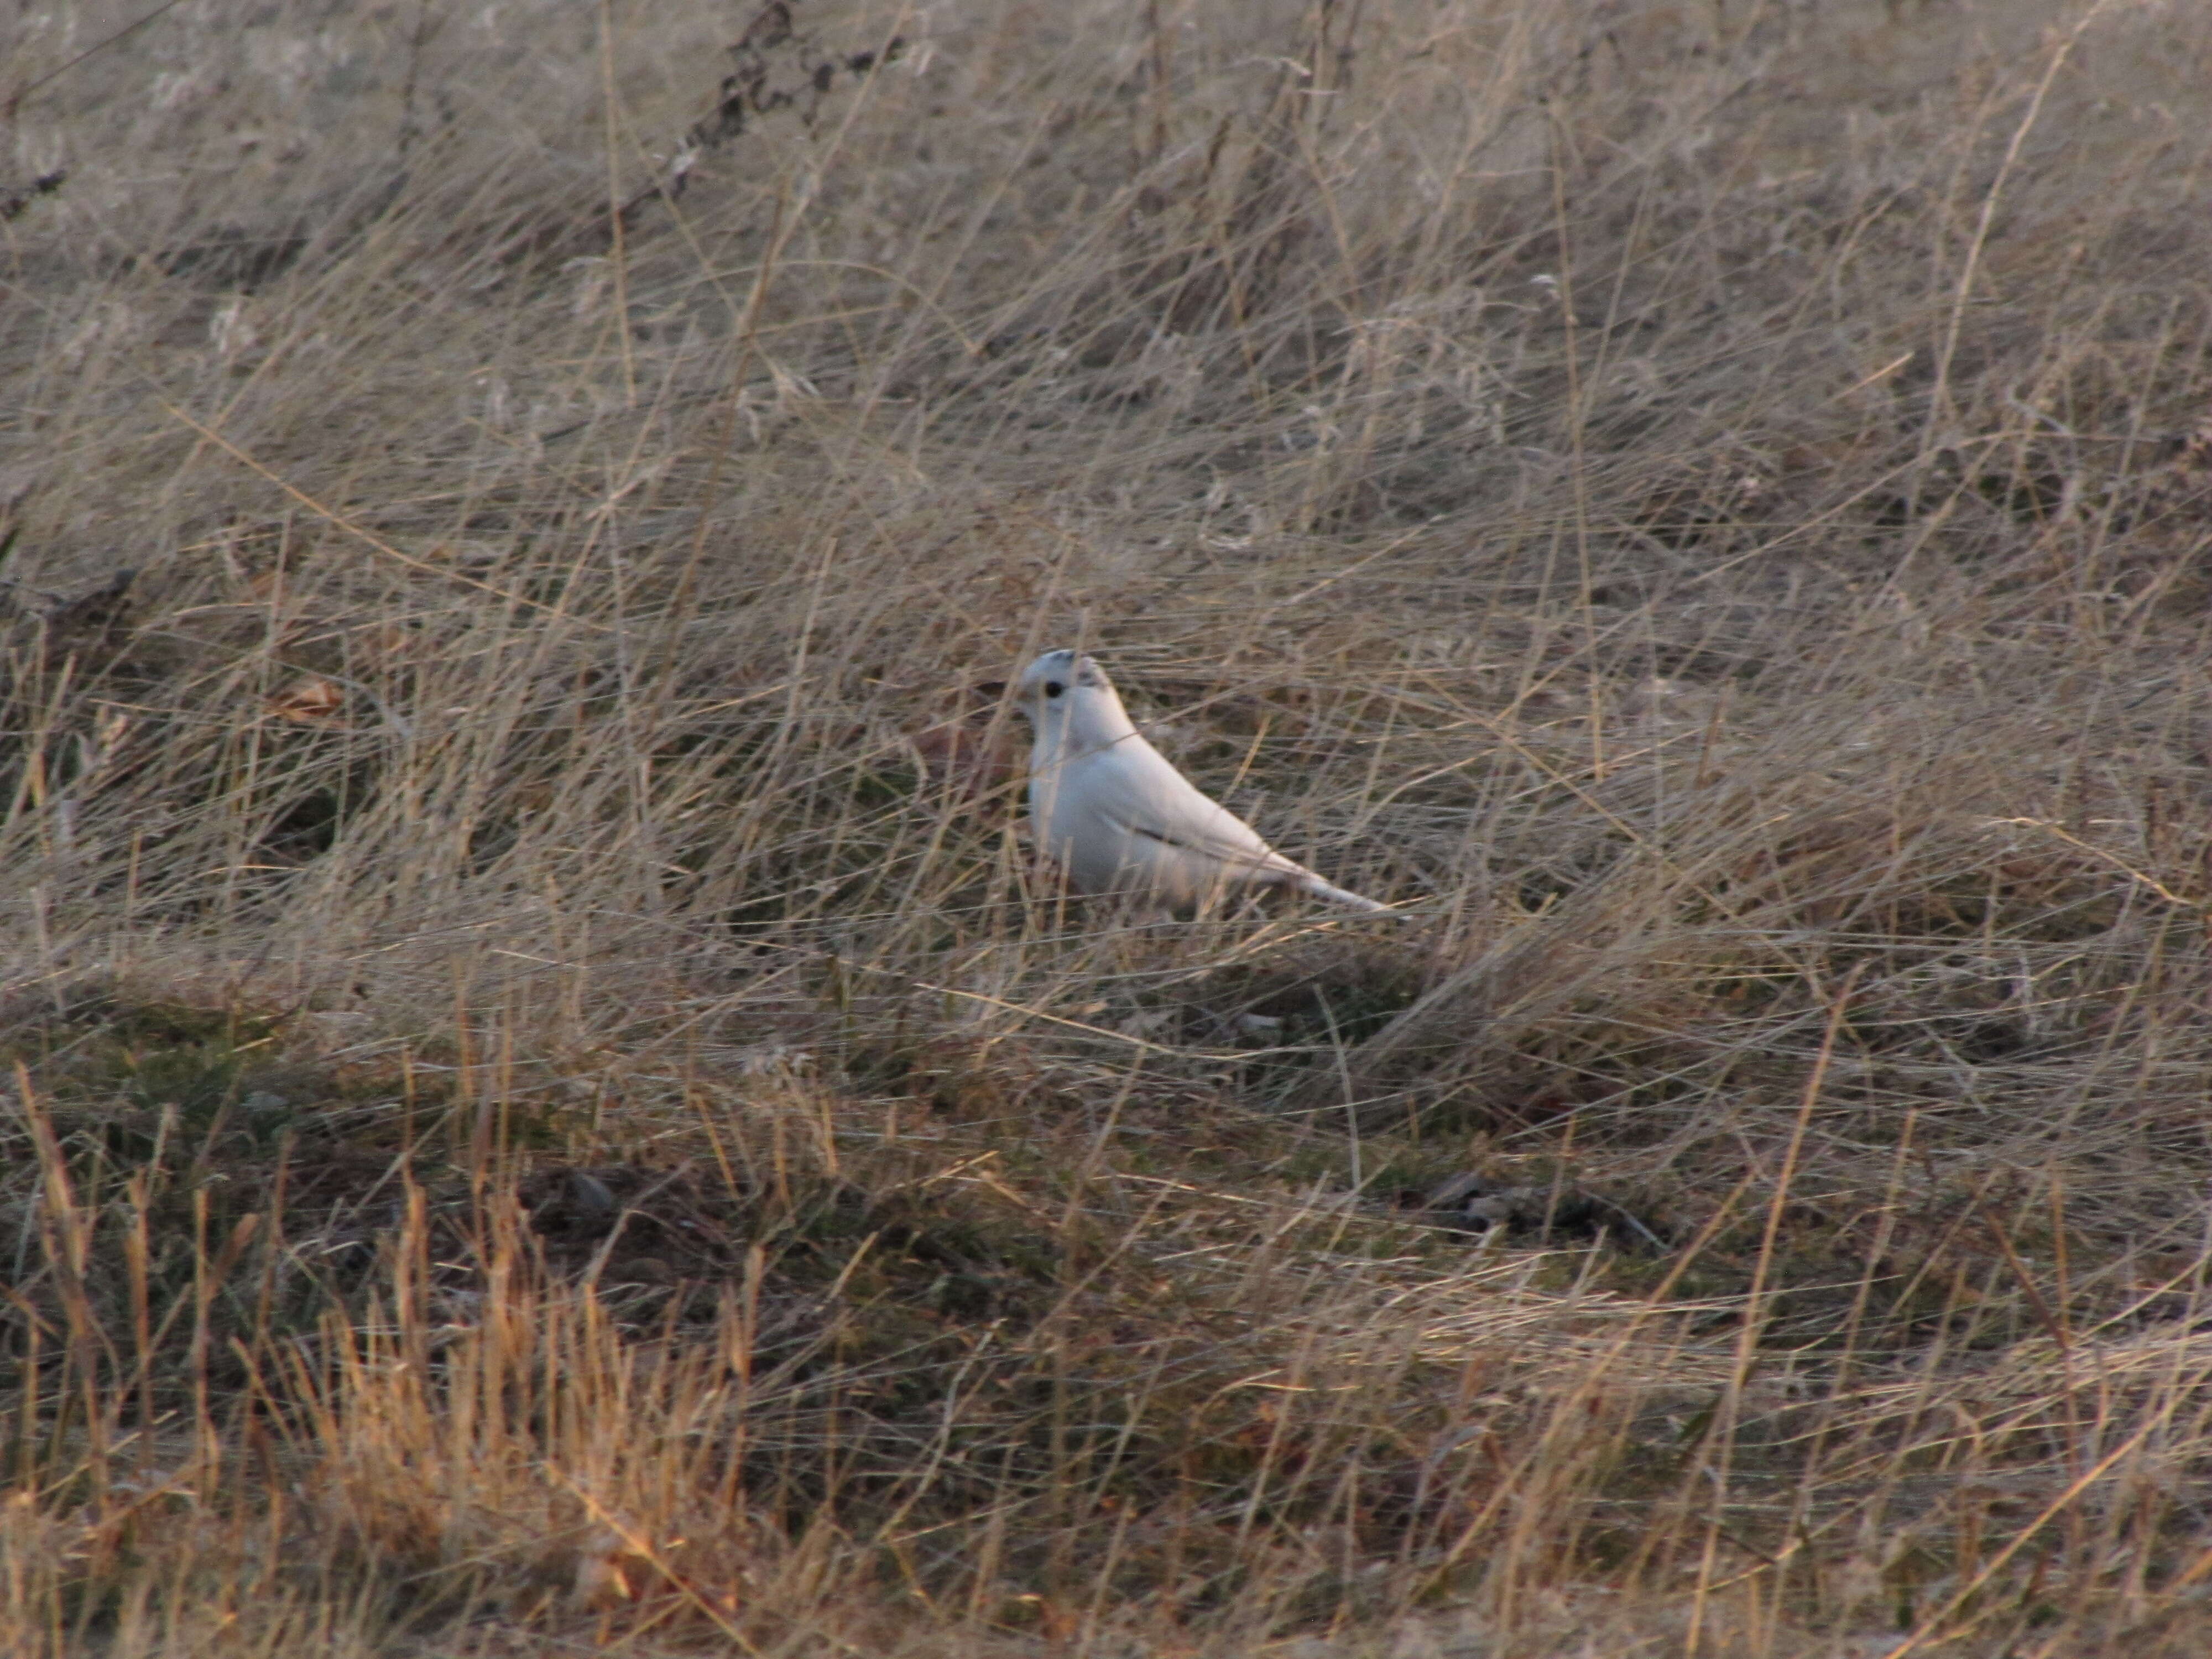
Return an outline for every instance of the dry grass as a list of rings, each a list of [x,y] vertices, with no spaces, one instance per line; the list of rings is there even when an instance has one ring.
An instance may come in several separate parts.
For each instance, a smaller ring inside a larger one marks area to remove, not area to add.
[[[0,1648],[14,1655],[842,1653],[2197,1656],[2212,1642],[2207,1258],[2212,567],[2212,58],[2190,4],[1422,3],[796,8],[793,32],[717,5],[237,9],[189,0],[148,22],[64,8],[10,21],[0,318],[0,1042],[18,1064],[0,1103]],[[1416,909],[1408,925],[1297,908],[1170,923],[1060,902],[1030,865],[993,681],[1047,641],[1101,648],[1170,754],[1328,877]],[[1461,1173],[1485,1182],[1471,1212],[1420,1200]]]

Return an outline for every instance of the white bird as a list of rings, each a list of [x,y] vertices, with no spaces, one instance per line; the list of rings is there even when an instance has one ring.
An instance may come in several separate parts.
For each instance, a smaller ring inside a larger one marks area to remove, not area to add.
[[[1338,887],[1273,850],[1253,829],[1191,783],[1138,732],[1106,674],[1094,659],[1062,648],[1045,653],[1027,668],[1015,687],[1018,705],[1035,730],[1029,787],[1032,823],[1043,847],[1064,866],[1073,888],[1084,893],[1136,892],[1176,905],[1204,905],[1236,889],[1285,887],[1371,912],[1388,912],[1390,907]]]

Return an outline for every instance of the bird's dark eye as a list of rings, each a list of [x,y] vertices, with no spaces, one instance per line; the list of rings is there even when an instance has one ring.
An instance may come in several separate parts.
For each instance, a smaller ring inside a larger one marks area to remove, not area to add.
[[[1048,698],[1057,698],[1061,696],[1066,689],[1062,683],[1056,681],[1048,681],[1044,689]]]

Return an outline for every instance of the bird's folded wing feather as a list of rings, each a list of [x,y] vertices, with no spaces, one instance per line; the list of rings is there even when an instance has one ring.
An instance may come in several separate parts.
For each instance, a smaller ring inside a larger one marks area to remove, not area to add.
[[[1146,775],[1141,786],[1104,793],[1099,811],[1117,829],[1237,869],[1305,873],[1303,867],[1276,852],[1249,825],[1171,770],[1165,776]]]

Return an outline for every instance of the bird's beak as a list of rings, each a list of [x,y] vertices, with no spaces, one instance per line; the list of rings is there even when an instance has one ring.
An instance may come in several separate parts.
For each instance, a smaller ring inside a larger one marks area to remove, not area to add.
[[[1002,718],[1009,708],[1019,713],[1019,705],[1008,699],[1008,683],[1003,680],[988,680],[972,684],[969,689],[969,696],[972,706],[979,712],[987,711],[994,721]]]

